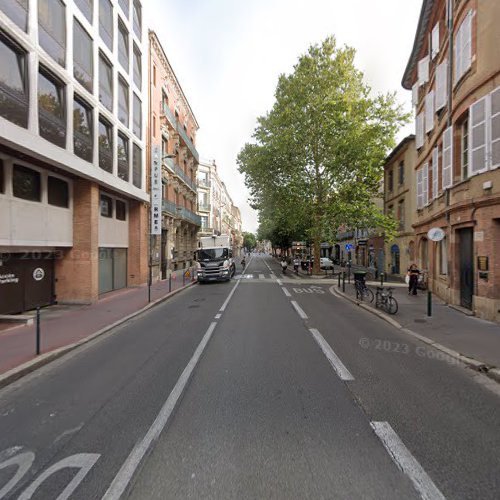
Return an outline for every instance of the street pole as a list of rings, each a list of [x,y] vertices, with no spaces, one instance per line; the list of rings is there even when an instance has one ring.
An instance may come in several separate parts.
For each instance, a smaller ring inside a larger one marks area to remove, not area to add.
[[[40,338],[41,334],[40,329],[40,307],[37,307],[36,310],[36,355],[40,355],[40,350],[41,352],[40,345]]]
[[[427,316],[430,317],[432,316],[432,293],[429,289],[427,296]]]

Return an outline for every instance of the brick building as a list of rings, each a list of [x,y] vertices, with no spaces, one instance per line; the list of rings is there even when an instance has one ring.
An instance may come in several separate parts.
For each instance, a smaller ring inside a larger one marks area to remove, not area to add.
[[[500,60],[497,53],[500,42],[500,2],[472,0],[424,0],[413,48],[403,79],[403,87],[413,92],[413,99],[416,109],[416,144],[417,154],[415,171],[417,215],[414,226],[416,235],[416,254],[419,266],[427,272],[431,289],[450,303],[471,310],[480,317],[500,321],[500,168]],[[441,242],[430,241],[427,233],[432,228],[441,228],[446,236]]]
[[[148,152],[153,144],[160,147],[162,159],[163,193],[161,238],[154,244],[153,261],[155,277],[166,278],[170,271],[185,268],[193,265],[195,252],[197,248],[197,234],[202,222],[197,212],[197,172],[199,161],[199,156],[195,146],[196,134],[199,127],[193,112],[155,32],[149,31],[149,96]],[[148,154],[148,166],[152,155]]]
[[[385,242],[385,272],[394,276],[403,277],[411,263],[415,261],[415,238],[414,231],[412,226],[416,218],[416,203],[415,166],[416,152],[414,134],[403,139],[387,158],[384,164],[384,211],[386,215],[391,214],[399,224],[397,235],[394,240]]]
[[[147,277],[147,196],[143,167],[145,158],[144,101],[145,80],[142,71],[145,59],[141,4],[140,0],[103,0],[91,2],[80,0],[20,0],[0,3],[0,313],[14,313],[55,302],[92,303],[107,291],[145,282]]]

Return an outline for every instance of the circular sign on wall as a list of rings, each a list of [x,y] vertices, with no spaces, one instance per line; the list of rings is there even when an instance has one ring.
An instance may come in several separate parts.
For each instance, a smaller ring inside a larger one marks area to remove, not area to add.
[[[428,234],[427,232],[429,240],[437,242],[443,240],[445,236],[445,232],[441,228],[437,227],[429,229]]]
[[[41,268],[36,268],[33,272],[33,279],[37,281],[42,281],[45,276],[45,271]]]

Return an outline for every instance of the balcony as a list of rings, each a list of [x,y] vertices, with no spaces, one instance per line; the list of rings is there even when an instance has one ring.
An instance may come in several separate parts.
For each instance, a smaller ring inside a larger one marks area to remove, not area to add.
[[[162,211],[170,214],[176,218],[182,219],[198,226],[201,226],[201,217],[198,215],[183,207],[178,206],[174,203],[167,200],[162,200]]]
[[[197,183],[197,187],[200,188],[208,188],[211,186],[210,181],[203,179],[198,179]]]
[[[211,208],[211,205],[208,203],[200,203],[198,206],[198,211],[203,212],[210,212]]]
[[[170,123],[173,129],[177,131],[195,159],[199,163],[199,155],[194,145],[188,136],[183,127],[167,105],[163,105],[162,110],[163,114],[167,119]]]
[[[173,174],[182,180],[193,192],[197,193],[196,183],[174,162],[172,158],[165,158],[163,161]]]

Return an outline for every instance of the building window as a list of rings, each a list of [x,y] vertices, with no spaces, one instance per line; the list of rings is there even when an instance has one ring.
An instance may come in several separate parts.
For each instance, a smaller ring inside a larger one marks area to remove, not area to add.
[[[134,43],[133,48],[133,77],[135,85],[140,89],[142,88],[142,57],[140,51]]]
[[[27,128],[28,124],[28,111],[29,105],[27,60],[25,52],[20,49],[5,38],[0,35],[0,116],[22,127]]]
[[[113,199],[108,196],[101,194],[100,197],[100,215],[107,218],[112,218],[113,216]]]
[[[63,208],[69,208],[69,186],[67,182],[61,179],[52,176],[48,176],[48,203],[51,205]]]
[[[166,138],[162,137],[162,161],[168,154],[168,141]]]
[[[66,143],[66,133],[65,88],[63,84],[41,68],[39,72],[38,91],[39,117],[39,130],[40,136],[60,147],[65,149]]]
[[[125,14],[127,19],[129,18],[129,0],[119,0],[118,2],[121,8]]]
[[[2,0],[0,3],[0,10],[4,12],[16,25],[24,31],[27,32],[28,22],[28,0]]]
[[[208,227],[208,217],[206,216],[202,216],[201,219],[201,228],[202,230],[206,230]]]
[[[472,11],[470,10],[460,26],[456,34],[455,45],[455,71],[454,75],[456,84],[468,70],[471,67],[472,61]]]
[[[41,177],[39,172],[23,166],[18,165],[14,165],[13,170],[13,182],[12,180],[13,196],[26,200],[40,202],[41,200]]]
[[[388,189],[391,193],[393,190],[393,170],[391,169],[388,174]]]
[[[129,68],[129,39],[128,32],[125,26],[120,19],[118,22],[118,43],[119,61],[121,65],[125,68],[128,74]]]
[[[99,58],[99,100],[108,110],[112,111],[113,101],[113,70],[111,65],[103,55],[104,54],[100,53]]]
[[[398,213],[399,229],[400,231],[404,230],[405,226],[405,207],[404,200],[400,200],[398,203]]]
[[[133,99],[133,131],[136,136],[140,138],[142,135],[142,103],[138,97],[134,92]]]
[[[467,118],[462,125],[461,129],[462,133],[461,142],[461,154],[462,176],[462,180],[468,179],[469,155],[469,121]]]
[[[99,33],[101,38],[109,49],[113,51],[113,8],[110,0],[99,0]]]
[[[116,200],[116,219],[122,221],[126,221],[127,209],[126,203],[120,200]]]
[[[92,24],[93,20],[93,0],[75,0],[75,3],[90,23]]]
[[[66,63],[65,57],[66,47],[66,34],[65,5],[59,0],[38,0],[38,7],[39,41],[40,46],[53,58],[62,66],[64,67]]]
[[[81,158],[91,163],[93,160],[93,129],[92,108],[75,96],[73,107],[73,121],[74,137],[73,139],[74,153]]]
[[[93,46],[92,39],[80,23],[75,18],[73,35],[74,41],[74,50],[73,54],[74,68],[74,76],[77,81],[90,92],[93,93]]]
[[[153,116],[152,133],[153,137],[156,137],[156,117],[154,114]]]
[[[142,185],[142,150],[135,143],[133,146],[133,185],[141,189]]]
[[[129,139],[123,134],[120,131],[118,134],[118,177],[123,180],[129,182]]]
[[[113,149],[112,126],[106,120],[101,117],[99,120],[99,166],[104,170],[112,174],[113,168]]]
[[[404,183],[404,161],[401,161],[399,164],[399,171],[398,169],[399,174],[398,177],[399,181],[399,185],[402,186]]]
[[[129,125],[129,92],[128,85],[122,77],[119,77],[118,82],[118,118],[127,128]]]
[[[163,91],[162,92],[162,111],[165,115],[166,113],[167,108],[168,110],[169,104],[168,97],[166,93]]]
[[[133,0],[133,25],[134,31],[138,38],[142,38],[142,16],[141,5],[139,1],[137,0]]]
[[[440,274],[443,275],[447,275],[448,273],[448,256],[447,241],[446,236],[444,239],[439,242],[439,264]]]

